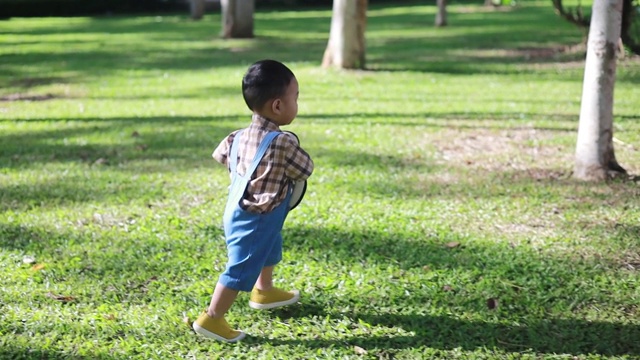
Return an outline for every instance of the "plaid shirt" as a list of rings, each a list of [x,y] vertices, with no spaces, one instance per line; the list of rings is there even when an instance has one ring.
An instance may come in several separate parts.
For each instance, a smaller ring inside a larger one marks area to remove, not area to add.
[[[273,140],[251,178],[240,205],[245,210],[256,213],[266,213],[276,208],[285,199],[290,180],[305,180],[313,173],[314,165],[310,157],[299,145],[295,137],[288,135],[284,136],[280,135]],[[241,136],[238,152],[237,172],[243,175],[250,166],[261,142],[270,131],[282,131],[276,124],[261,116],[253,114],[251,125],[245,129]],[[228,158],[234,138],[239,130],[227,136],[218,146],[213,153],[213,158],[229,168]]]

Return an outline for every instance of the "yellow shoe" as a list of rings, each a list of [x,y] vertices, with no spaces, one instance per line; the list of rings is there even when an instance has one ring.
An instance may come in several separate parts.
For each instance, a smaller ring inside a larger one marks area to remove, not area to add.
[[[212,318],[204,311],[193,324],[193,328],[195,332],[209,338],[231,343],[236,342],[244,338],[246,334],[241,331],[231,329],[231,328],[224,318]]]
[[[254,287],[250,296],[249,307],[256,309],[271,309],[296,303],[299,299],[300,295],[298,290],[286,291],[274,287],[269,290],[260,290]]]

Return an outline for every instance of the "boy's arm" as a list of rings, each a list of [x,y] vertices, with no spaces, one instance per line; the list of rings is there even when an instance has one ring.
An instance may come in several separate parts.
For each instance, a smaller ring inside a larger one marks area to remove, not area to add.
[[[227,165],[227,161],[231,146],[233,142],[233,139],[236,133],[234,132],[225,138],[218,146],[213,152],[212,156],[215,160],[224,165]]]
[[[284,136],[286,139],[285,150],[286,148],[286,160],[287,166],[285,170],[286,176],[291,179],[297,181],[305,180],[310,177],[314,169],[314,164],[307,152],[300,147],[296,140],[289,136]]]

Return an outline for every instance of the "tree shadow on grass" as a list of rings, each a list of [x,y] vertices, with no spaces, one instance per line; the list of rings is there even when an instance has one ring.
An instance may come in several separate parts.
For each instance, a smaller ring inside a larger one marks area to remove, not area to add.
[[[422,165],[414,167],[426,178],[406,177],[380,180],[364,178],[349,185],[349,191],[382,197],[397,197],[411,199],[448,197],[453,198],[465,197],[477,200],[482,199],[551,197],[552,201],[546,203],[549,205],[555,202],[565,210],[569,208],[587,210],[607,203],[609,196],[592,192],[595,186],[591,183],[587,183],[571,178],[570,162],[565,168],[559,167],[527,165],[527,169],[514,169],[509,165],[508,160],[494,161],[491,169],[470,166],[463,160],[454,160],[445,165],[440,164]],[[637,186],[635,181],[621,181],[611,187],[619,199],[621,194],[626,194],[632,198],[638,196]],[[404,168],[396,163],[383,170],[392,173]],[[582,197],[581,201],[566,202],[567,193]],[[447,171],[461,174],[465,171],[474,175],[470,176],[459,175],[455,177],[446,175]],[[443,180],[431,180],[429,175],[436,179],[440,178]],[[337,164],[339,160],[331,160]]]
[[[404,271],[422,269],[426,266],[432,271],[457,269],[479,271],[472,276],[482,277],[483,272],[508,280],[512,279],[517,286],[528,287],[517,282],[532,279],[540,281],[541,291],[549,284],[571,283],[579,278],[575,272],[578,268],[588,274],[600,274],[623,268],[622,264],[598,257],[586,260],[580,257],[532,250],[526,245],[511,244],[507,241],[510,235],[506,234],[501,238],[494,239],[495,243],[478,242],[467,235],[458,234],[447,226],[440,228],[435,224],[430,232],[421,234],[388,232],[372,228],[364,228],[360,230],[341,230],[306,226],[284,227],[283,236],[286,240],[286,249],[296,254],[306,254],[303,258],[321,262],[349,263],[353,262],[376,265],[393,264]],[[626,244],[631,236],[638,231],[636,227],[622,226],[602,229],[609,233],[612,248],[618,243]],[[571,299],[571,294],[559,294],[558,299]],[[446,245],[452,241],[461,244],[452,249]],[[417,217],[411,222],[420,222]],[[321,251],[317,249],[330,249],[330,251]],[[519,291],[517,287],[511,290]]]
[[[101,354],[93,354],[90,356],[70,355],[64,352],[58,352],[35,348],[22,348],[10,345],[5,345],[0,351],[0,359],[23,360],[45,359],[50,360],[91,360],[89,359],[98,360],[116,360],[121,358],[119,357]]]
[[[354,324],[363,323],[388,328],[399,328],[412,334],[396,336],[354,336],[336,340],[323,339],[307,340],[282,340],[257,337],[250,337],[246,340],[251,343],[268,343],[274,345],[297,345],[312,349],[347,346],[358,346],[373,353],[379,353],[412,348],[426,347],[444,350],[462,349],[468,351],[474,351],[480,349],[497,349],[510,352],[545,354],[556,354],[618,356],[640,356],[640,345],[637,341],[640,336],[640,325],[575,319],[546,318],[520,322],[512,325],[486,321],[474,321],[457,319],[453,316],[437,316],[417,314],[352,313],[348,314],[323,312],[323,306],[311,304],[296,307],[280,318],[296,318],[314,316],[339,320],[346,320]]]
[[[63,51],[51,53],[44,56],[40,53],[11,53],[2,55],[2,61],[9,65],[0,69],[0,75],[10,77],[28,77],[25,68],[40,69],[42,73],[63,71],[76,73],[86,78],[123,70],[152,69],[167,71],[176,70],[200,70],[249,64],[259,58],[274,57],[286,62],[307,62],[320,64],[329,34],[330,13],[305,15],[305,10],[299,10],[300,17],[278,16],[277,12],[257,14],[255,39],[234,42],[232,46],[217,37],[219,30],[209,24],[220,24],[218,15],[200,22],[193,22],[185,16],[172,16],[161,18],[154,16],[95,18],[87,21],[21,29],[11,29],[6,33],[34,37],[44,35],[100,34],[99,46],[76,51],[74,47],[65,48],[66,41],[60,43]],[[412,12],[408,6],[406,13],[372,16],[368,29],[373,34],[368,39],[368,62],[373,69],[388,69],[455,74],[471,74],[479,72],[510,74],[522,71],[503,65],[522,62],[524,56],[474,56],[475,50],[498,49],[513,49],[541,41],[540,23],[551,22],[554,16],[551,10],[535,7],[507,13],[485,13],[483,18],[466,14],[452,14],[452,19],[460,26],[475,30],[459,34],[425,27],[425,15]],[[560,34],[550,26],[554,43],[570,43],[579,37],[574,33],[565,30]],[[378,31],[386,31],[389,27],[403,31],[412,31],[412,35],[377,35]],[[549,57],[526,62],[563,62],[564,58]],[[501,24],[488,31],[478,31],[478,24]],[[81,38],[69,42],[96,44],[95,38]],[[139,40],[134,42],[118,40],[127,36],[137,36]],[[178,51],[166,44],[183,44]],[[298,34],[300,29],[305,29],[302,37],[288,35]]]
[[[450,307],[451,316],[432,315],[421,313],[395,313],[403,309],[433,308],[433,294],[421,291],[419,286],[412,286],[412,297],[401,300],[368,298],[365,292],[359,298],[331,297],[331,290],[316,300],[297,306],[276,311],[274,315],[283,318],[328,318],[347,321],[353,324],[364,323],[383,328],[399,328],[412,334],[395,336],[347,336],[343,339],[287,340],[253,338],[248,341],[304,346],[312,349],[347,345],[382,351],[424,347],[446,350],[460,348],[471,351],[486,348],[493,348],[513,352],[532,352],[540,354],[604,355],[609,356],[640,356],[640,326],[637,322],[588,320],[579,312],[574,318],[556,315],[542,316],[540,311],[552,313],[571,313],[599,297],[606,298],[608,289],[584,293],[584,278],[613,277],[620,265],[603,259],[586,261],[548,252],[540,253],[525,247],[512,247],[506,244],[479,244],[470,239],[458,239],[463,245],[455,248],[446,247],[447,236],[439,233],[416,242],[407,235],[383,233],[371,230],[347,231],[305,227],[284,230],[287,246],[293,253],[304,254],[311,253],[310,258],[327,264],[359,262],[363,265],[381,266],[392,263],[404,270],[421,270],[426,266],[439,273],[459,273],[460,269],[475,275],[461,283],[449,299],[452,303],[436,305],[439,309]],[[487,307],[485,290],[495,293],[501,304],[494,309]],[[486,321],[466,319],[456,316],[457,312],[485,314]],[[611,242],[635,232],[637,228],[619,228],[619,235],[612,234]],[[611,302],[612,307],[633,307],[630,300],[618,299]],[[326,311],[329,308],[340,308],[342,304],[355,310],[347,312]],[[474,288],[474,282],[482,282],[489,287]]]
[[[310,121],[331,123],[338,122],[342,125],[346,124],[361,125],[406,126],[451,129],[476,129],[507,130],[517,128],[528,128],[538,130],[545,130],[561,132],[575,132],[575,115],[514,112],[503,111],[490,113],[474,112],[466,112],[430,113],[426,112],[404,113],[386,113],[382,112],[362,113],[316,114],[299,114],[297,118],[306,119]],[[554,127],[531,127],[531,121],[554,121]],[[395,119],[404,119],[404,121],[399,121]]]
[[[178,116],[174,117],[134,117],[74,119],[78,124],[71,127],[63,127],[34,130],[21,134],[0,134],[0,165],[7,167],[17,167],[30,166],[34,164],[75,162],[91,164],[100,159],[103,165],[120,165],[136,161],[140,162],[170,159],[173,164],[165,167],[164,171],[173,171],[177,169],[195,166],[201,160],[208,160],[211,153],[222,139],[237,128],[226,124],[222,125],[217,122],[237,119],[237,117],[218,116],[194,117]],[[106,144],[82,139],[110,131],[114,137],[120,137],[121,143]],[[160,126],[167,126],[163,131],[155,131]]]
[[[629,322],[592,321],[575,318],[541,317],[538,306],[571,312],[572,304],[586,300],[579,292],[583,276],[592,278],[614,276],[607,272],[611,264],[565,258],[562,254],[540,253],[524,247],[513,248],[508,245],[476,243],[471,239],[447,230],[415,239],[409,234],[370,229],[360,230],[342,230],[308,227],[294,227],[285,229],[286,246],[297,262],[313,261],[326,263],[329,270],[336,264],[361,263],[365,266],[383,267],[393,264],[407,271],[429,267],[440,274],[463,270],[475,274],[466,280],[470,289],[465,291],[463,285],[450,304],[428,305],[432,294],[425,290],[416,289],[413,297],[400,299],[356,297],[332,297],[328,291],[317,300],[275,312],[280,318],[321,317],[348,321],[355,325],[362,322],[378,327],[402,329],[404,333],[397,336],[357,335],[340,339],[322,338],[311,340],[286,340],[250,338],[248,342],[301,346],[316,349],[332,346],[356,346],[381,352],[423,347],[447,350],[459,348],[470,350],[494,348],[506,351],[558,354],[640,355],[640,326]],[[119,282],[141,280],[137,274],[157,273],[173,277],[171,260],[158,264],[154,255],[179,250],[170,241],[162,245],[139,244],[136,253],[114,251],[86,254],[84,261],[97,260],[92,268],[86,269],[82,276],[93,276],[108,284],[109,274],[119,274]],[[96,236],[71,234],[18,225],[0,224],[0,248],[27,251],[37,256],[58,251],[60,264],[68,253],[59,251],[71,238],[76,245],[84,242],[86,247],[96,247]],[[433,307],[482,314],[493,321],[468,320],[463,318],[410,312],[422,308],[423,304],[426,308]],[[494,310],[486,310],[486,294],[473,288],[472,282],[482,280],[501,299],[501,306]],[[219,228],[204,228],[205,236],[195,236],[201,241],[221,232]],[[350,312],[328,311],[349,303],[360,304]],[[130,301],[153,301],[151,296],[128,294]],[[637,228],[619,228],[621,238],[636,234]],[[444,245],[452,237],[462,242],[461,246],[453,248]],[[77,270],[61,265],[60,276]],[[535,314],[531,314],[527,304],[536,304]],[[526,297],[526,304],[518,304],[519,297]],[[16,349],[8,354],[19,354],[20,349]],[[399,308],[410,309],[398,314]],[[94,296],[108,296],[103,293]],[[501,286],[504,282],[512,285]]]
[[[124,70],[195,71],[252,64],[258,58],[275,57],[286,62],[320,62],[327,39],[283,39],[270,36],[259,36],[253,39],[237,40],[231,45],[223,39],[217,38],[218,31],[208,25],[208,21],[194,22],[186,17],[173,17],[168,21],[157,22],[155,15],[138,17],[120,17],[108,19],[90,19],[86,22],[45,27],[38,27],[15,30],[7,32],[28,36],[49,35],[100,34],[100,40],[86,40],[80,35],[77,40],[59,41],[58,51],[48,53],[44,56],[38,52],[9,52],[0,56],[0,61],[7,65],[0,68],[0,76],[6,77],[5,85],[32,76],[34,68],[39,73],[74,73],[78,79],[88,79]],[[277,27],[280,19],[266,20],[266,28]],[[309,19],[295,20],[306,29],[310,27]],[[126,36],[137,36],[139,41],[131,42],[126,40]],[[34,46],[45,45],[52,42],[32,42]],[[183,44],[181,51],[168,44]],[[140,47],[141,42],[148,45]],[[318,23],[318,19],[311,22]]]
[[[89,119],[72,127],[48,128],[44,130],[32,130],[23,134],[0,134],[0,164],[3,168],[24,169],[47,165],[62,165],[54,170],[44,171],[39,176],[26,182],[0,184],[0,210],[60,205],[85,202],[127,201],[132,198],[138,199],[147,198],[151,201],[163,198],[163,187],[161,181],[155,184],[134,179],[126,174],[147,175],[157,173],[167,174],[178,171],[188,171],[207,166],[215,167],[211,154],[219,142],[236,128],[229,125],[215,124],[219,120],[227,120],[227,117],[207,117],[202,119],[186,117],[155,117],[149,118]],[[105,143],[86,139],[105,132],[111,132],[121,139],[121,143]],[[157,124],[168,125],[164,131],[156,132]],[[70,174],[64,172],[67,165],[74,165]],[[124,132],[124,136],[116,135]]]
[[[199,239],[193,240],[187,245],[178,246],[175,239],[161,239],[152,236],[143,240],[125,235],[114,237],[110,236],[109,232],[117,232],[123,228],[117,221],[100,223],[101,220],[96,220],[96,225],[104,227],[103,232],[96,232],[92,235],[82,228],[68,231],[59,231],[44,227],[0,222],[0,248],[13,253],[12,258],[20,265],[24,254],[32,256],[40,263],[47,263],[47,272],[33,272],[28,274],[37,279],[30,291],[35,297],[42,296],[34,301],[51,302],[44,295],[52,289],[38,281],[45,279],[47,284],[73,284],[77,282],[84,283],[88,280],[98,283],[102,288],[77,289],[75,303],[100,301],[118,303],[145,303],[154,301],[153,293],[155,284],[162,277],[171,278],[185,276],[181,273],[175,273],[175,269],[181,267],[179,254],[174,257],[173,253],[190,252],[195,254],[197,248],[208,246],[207,242],[194,244]],[[196,270],[192,277],[211,276],[211,265]],[[15,266],[15,271],[29,271],[30,265]],[[222,249],[216,251],[223,251],[225,242],[220,242]],[[177,298],[175,302],[181,302],[183,298]]]
[[[112,183],[107,187],[103,185],[93,184],[89,178],[81,176],[73,176],[65,175],[55,179],[47,179],[41,182],[31,182],[27,184],[20,184],[4,186],[0,186],[0,211],[12,210],[14,211],[41,207],[46,208],[53,208],[75,203],[92,202],[104,204],[109,200],[120,199],[124,202],[128,202],[132,198],[148,198],[150,202],[163,198],[161,187],[138,183],[119,181],[117,185]]]

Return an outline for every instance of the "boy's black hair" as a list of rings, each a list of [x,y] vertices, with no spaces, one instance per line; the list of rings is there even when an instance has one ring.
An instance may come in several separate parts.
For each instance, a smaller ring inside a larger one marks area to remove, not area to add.
[[[242,90],[244,99],[249,109],[253,111],[262,108],[267,101],[284,95],[291,81],[295,76],[291,70],[283,64],[274,60],[261,60],[250,66],[243,78],[242,83]]]

